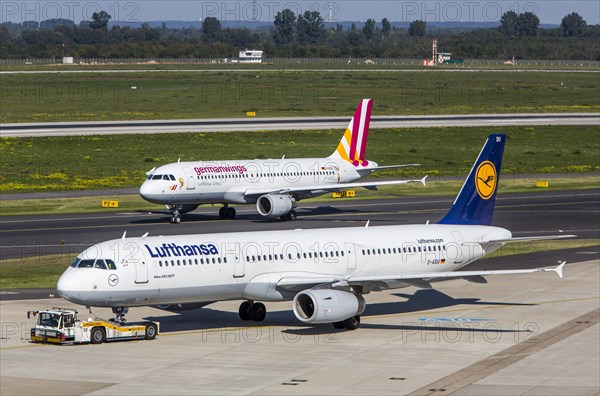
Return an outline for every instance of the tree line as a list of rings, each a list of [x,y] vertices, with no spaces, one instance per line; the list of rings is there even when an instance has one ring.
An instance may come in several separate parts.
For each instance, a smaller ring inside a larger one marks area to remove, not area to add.
[[[238,52],[246,48],[262,49],[267,57],[396,58],[429,58],[431,54],[431,39],[437,37],[439,51],[453,52],[453,58],[507,59],[514,57],[518,59],[535,59],[600,60],[600,25],[589,26],[580,15],[572,13],[564,17],[558,29],[541,29],[538,16],[529,12],[518,14],[511,10],[502,15],[499,28],[470,30],[432,29],[422,20],[412,21],[408,28],[394,26],[386,17],[379,21],[368,19],[362,27],[338,25],[326,28],[323,18],[318,11],[308,11],[298,15],[288,9],[276,13],[272,27],[266,29],[224,28],[218,18],[206,17],[201,28],[170,29],[164,24],[158,29],[143,23],[139,28],[118,25],[107,27],[111,16],[104,11],[94,13],[90,21],[83,21],[78,25],[67,19],[53,19],[40,22],[0,23],[0,58],[54,58],[71,55],[76,58],[227,58],[236,57]]]

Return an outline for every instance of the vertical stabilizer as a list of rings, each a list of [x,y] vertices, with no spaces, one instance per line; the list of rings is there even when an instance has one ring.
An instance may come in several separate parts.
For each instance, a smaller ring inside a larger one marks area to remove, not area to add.
[[[341,158],[351,163],[355,166],[366,166],[368,163],[365,158],[368,135],[370,121],[373,102],[373,99],[363,99],[359,104],[336,150],[330,156],[330,158]]]
[[[492,134],[488,138],[463,185],[450,210],[446,216],[437,223],[442,224],[470,224],[491,225],[492,221],[498,184],[499,182],[502,159],[506,136],[503,134]]]

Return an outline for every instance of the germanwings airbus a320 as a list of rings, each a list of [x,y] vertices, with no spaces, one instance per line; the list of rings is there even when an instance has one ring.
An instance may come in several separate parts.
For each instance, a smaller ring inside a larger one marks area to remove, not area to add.
[[[327,158],[232,160],[201,161],[172,163],[150,170],[147,174],[147,179],[140,188],[140,196],[150,202],[166,205],[172,214],[171,221],[178,224],[181,220],[181,214],[196,209],[199,204],[216,203],[224,205],[219,210],[220,219],[233,219],[237,213],[229,204],[255,204],[260,215],[269,218],[279,218],[283,220],[296,220],[295,206],[299,200],[317,196],[333,191],[356,187],[375,188],[379,186],[401,184],[420,181],[425,184],[425,178],[420,180],[406,180],[355,182],[379,169],[407,166],[419,166],[417,164],[382,166],[365,158],[373,99],[364,99],[360,103],[336,150]]]
[[[491,226],[503,150],[506,135],[490,135],[455,201],[446,216],[436,224],[273,231],[125,238],[108,241],[92,246],[79,255],[59,279],[57,287],[61,296],[74,303],[92,307],[112,307],[117,320],[122,320],[129,307],[150,306],[174,310],[192,308],[222,300],[244,300],[239,309],[240,319],[262,321],[267,313],[263,301],[292,301],[293,312],[299,321],[309,324],[331,323],[337,328],[357,329],[365,306],[364,293],[411,286],[430,289],[433,281],[461,278],[477,283],[486,283],[484,276],[554,271],[561,277],[564,263],[553,269],[458,271],[464,266],[499,248],[505,243],[515,241],[572,237],[567,235],[557,236],[514,238],[509,230]]]

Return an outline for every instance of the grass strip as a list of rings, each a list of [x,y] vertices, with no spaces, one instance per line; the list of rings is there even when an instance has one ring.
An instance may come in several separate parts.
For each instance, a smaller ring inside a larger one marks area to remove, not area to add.
[[[177,134],[10,138],[0,138],[0,158],[4,158],[0,172],[0,193],[82,190],[139,187],[145,178],[145,172],[154,167],[177,161],[218,161],[229,160],[232,165],[238,160],[274,158],[323,158],[331,154],[337,145],[343,133],[339,130],[296,131],[277,131],[222,133],[185,133]],[[430,179],[440,176],[452,176],[462,180],[467,174],[483,143],[491,131],[507,133],[507,143],[504,156],[502,174],[505,180],[527,178],[534,174],[557,173],[587,173],[600,171],[600,143],[597,126],[539,126],[525,127],[505,126],[489,128],[408,128],[378,129],[370,131],[367,158],[383,165],[414,163],[422,164],[421,168],[405,168],[375,172],[372,177],[402,177],[413,178],[428,175]]]

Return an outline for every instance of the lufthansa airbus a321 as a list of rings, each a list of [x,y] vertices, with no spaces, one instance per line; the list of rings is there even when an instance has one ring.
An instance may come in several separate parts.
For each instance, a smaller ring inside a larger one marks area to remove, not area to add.
[[[433,281],[461,278],[478,283],[485,283],[485,275],[518,274],[553,271],[561,277],[564,264],[552,269],[545,268],[516,270],[460,271],[462,267],[496,250],[507,242],[572,237],[567,235],[539,237],[514,238],[508,229],[491,226],[506,135],[490,135],[450,210],[437,224],[432,224],[231,233],[125,238],[117,239],[94,245],[81,253],[59,279],[57,287],[61,296],[74,303],[92,307],[112,307],[117,320],[122,320],[129,307],[148,306],[183,309],[221,300],[244,300],[239,309],[240,319],[262,321],[266,314],[265,301],[291,301],[294,314],[302,323],[331,323],[337,328],[357,329],[365,305],[364,294],[383,290],[413,286],[430,289]]]
[[[140,196],[149,202],[166,205],[172,214],[171,221],[178,224],[181,220],[181,214],[189,212],[197,208],[199,204],[222,204],[218,215],[223,219],[234,219],[237,211],[229,204],[255,204],[260,215],[267,218],[278,218],[282,220],[295,220],[297,215],[294,209],[297,201],[335,191],[357,187],[374,188],[378,186],[402,184],[413,182],[425,182],[425,178],[418,180],[403,180],[356,182],[376,170],[407,166],[419,166],[415,164],[382,166],[365,158],[371,112],[373,103],[372,99],[363,99],[358,106],[353,117],[335,151],[327,158],[276,159],[195,161],[172,163],[147,171],[147,179],[140,188]]]

